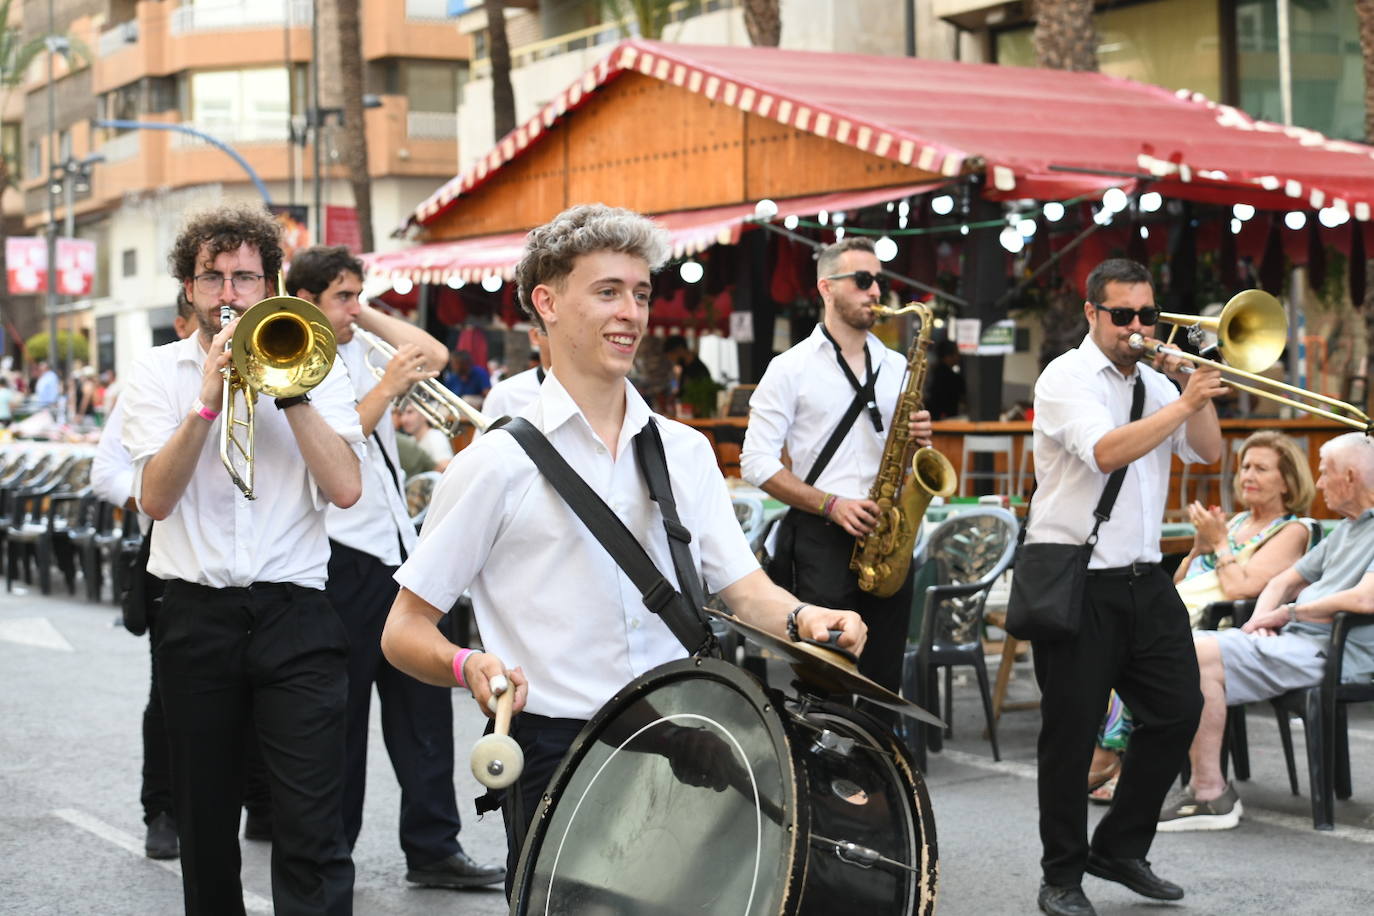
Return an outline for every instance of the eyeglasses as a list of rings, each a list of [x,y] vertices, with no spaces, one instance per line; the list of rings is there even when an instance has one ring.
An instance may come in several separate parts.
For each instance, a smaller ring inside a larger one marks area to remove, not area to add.
[[[1152,326],[1156,324],[1161,311],[1155,307],[1145,307],[1138,310],[1134,310],[1123,307],[1107,307],[1093,302],[1095,310],[1109,312],[1114,326],[1123,327],[1130,325],[1133,319],[1138,318],[1141,326]]]
[[[852,279],[856,287],[861,291],[869,289],[876,282],[881,293],[886,293],[888,284],[887,280],[884,276],[864,270],[827,276],[825,280]]]
[[[229,277],[218,273],[207,273],[196,275],[194,279],[198,292],[208,295],[218,295],[222,290],[225,282],[232,283],[234,291],[240,294],[251,294],[257,290],[257,286],[264,278],[264,274],[248,272],[236,272]]]

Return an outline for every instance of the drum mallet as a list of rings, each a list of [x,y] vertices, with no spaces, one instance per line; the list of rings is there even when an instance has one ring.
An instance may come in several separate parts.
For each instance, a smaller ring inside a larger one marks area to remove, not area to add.
[[[492,696],[488,699],[488,706],[495,714],[494,732],[483,736],[475,743],[470,756],[471,770],[477,781],[489,789],[503,789],[513,784],[519,777],[523,769],[523,753],[517,742],[509,736],[509,731],[513,708],[514,692],[504,674],[491,679]]]

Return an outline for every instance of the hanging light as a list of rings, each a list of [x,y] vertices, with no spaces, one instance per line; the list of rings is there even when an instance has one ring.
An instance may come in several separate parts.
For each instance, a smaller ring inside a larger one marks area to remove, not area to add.
[[[1348,210],[1335,207],[1326,207],[1318,211],[1318,219],[1321,225],[1326,228],[1336,228],[1348,221],[1350,219]]]
[[[1019,220],[1016,225],[1017,230],[1020,235],[1025,238],[1030,238],[1034,236],[1039,226],[1034,219],[1025,218]]]
[[[931,199],[931,209],[935,214],[943,216],[952,213],[955,205],[954,197],[948,195],[941,195]]]
[[[817,222],[822,226],[828,225],[829,221],[829,213],[825,210],[820,210],[817,215]]]
[[[1007,251],[1013,254],[1019,253],[1024,247],[1024,239],[1014,226],[1007,226],[1001,232],[999,236],[999,242]]]
[[[1121,188],[1110,188],[1104,193],[1102,202],[1104,209],[1114,213],[1120,212],[1126,209],[1129,204],[1129,198]]]
[[[1239,218],[1233,217],[1231,221],[1231,230],[1232,234],[1240,234],[1243,225],[1243,221]]]
[[[414,287],[414,285],[411,279],[403,276],[396,279],[393,284],[393,288],[396,293],[400,295],[406,295],[410,293]]]
[[[481,285],[484,290],[490,293],[494,293],[501,289],[503,282],[502,277],[498,274],[493,273],[487,275],[482,278]]]
[[[837,226],[834,231],[835,235],[835,239],[837,242],[844,238],[845,232],[844,228],[841,226]]]
[[[888,262],[894,259],[898,253],[898,247],[896,242],[886,235],[876,240],[874,246],[874,252],[877,258],[883,262]]]
[[[904,197],[898,204],[897,210],[899,217],[909,217],[910,207],[909,201]]]
[[[960,226],[960,235],[966,236],[970,233],[969,225],[965,224]]]
[[[1252,205],[1245,203],[1238,203],[1233,206],[1233,216],[1242,222],[1247,221],[1253,217],[1256,212],[1256,208]]]
[[[842,211],[837,211],[832,214],[831,219],[832,223],[837,226],[841,225],[845,222],[846,214]]]
[[[465,281],[457,274],[453,274],[448,277],[446,284],[449,288],[456,290],[460,289],[465,285]]]
[[[1056,222],[1062,219],[1065,214],[1065,208],[1063,204],[1057,201],[1051,201],[1044,204],[1042,209],[1042,213],[1049,222]]]
[[[1287,227],[1292,230],[1300,230],[1305,227],[1307,220],[1306,214],[1302,211],[1289,211],[1284,218],[1284,222]]]
[[[1149,239],[1149,232],[1148,227],[1144,226],[1139,226],[1139,232],[1141,239]]]
[[[900,215],[898,219],[898,225],[899,229],[906,229],[908,226],[908,219],[906,215]]]
[[[681,263],[679,270],[680,277],[685,283],[694,284],[700,281],[704,274],[704,268],[702,264],[693,259],[690,259]]]
[[[799,217],[794,214],[786,216],[783,223],[785,228],[789,230],[795,230],[799,224]]]
[[[1139,207],[1142,212],[1154,212],[1159,210],[1163,203],[1162,195],[1158,192],[1150,191],[1141,195],[1139,199]]]
[[[1098,225],[1105,226],[1111,223],[1115,213],[1105,206],[1096,212],[1093,217],[1093,221]]]
[[[770,220],[777,216],[778,212],[778,206],[773,200],[765,198],[758,201],[755,208],[755,218],[764,221]]]

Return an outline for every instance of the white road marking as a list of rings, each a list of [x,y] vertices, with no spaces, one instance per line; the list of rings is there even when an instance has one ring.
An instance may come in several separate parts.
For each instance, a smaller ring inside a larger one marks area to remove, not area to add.
[[[73,647],[47,619],[42,617],[34,617],[0,621],[0,641],[4,641],[67,652],[74,652]]]
[[[1331,837],[1374,846],[1374,830],[1338,825],[1332,831],[1317,831],[1313,829],[1311,819],[1282,813],[1256,807],[1247,803],[1241,820],[1250,820],[1263,824],[1293,830],[1320,837]],[[1032,780],[1036,779],[1037,773],[1036,765],[1012,761],[993,761],[985,757],[961,751],[946,748],[932,758],[944,758],[959,764],[1018,778]]]
[[[179,861],[146,859],[143,843],[136,837],[114,827],[85,812],[75,809],[59,809],[52,811],[54,815],[154,865],[170,872],[180,878],[182,873]],[[247,911],[272,914],[273,910],[271,901],[246,890],[242,893]]]

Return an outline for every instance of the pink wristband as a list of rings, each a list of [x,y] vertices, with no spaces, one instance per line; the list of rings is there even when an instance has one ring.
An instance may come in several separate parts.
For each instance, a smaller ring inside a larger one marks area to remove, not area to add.
[[[463,667],[466,660],[471,654],[483,651],[478,649],[465,648],[459,650],[455,655],[453,661],[453,670],[457,686],[467,688],[468,686],[463,675]]]
[[[208,422],[214,422],[220,414],[220,411],[213,410],[204,404],[201,400],[197,399],[192,407],[200,417]]]

